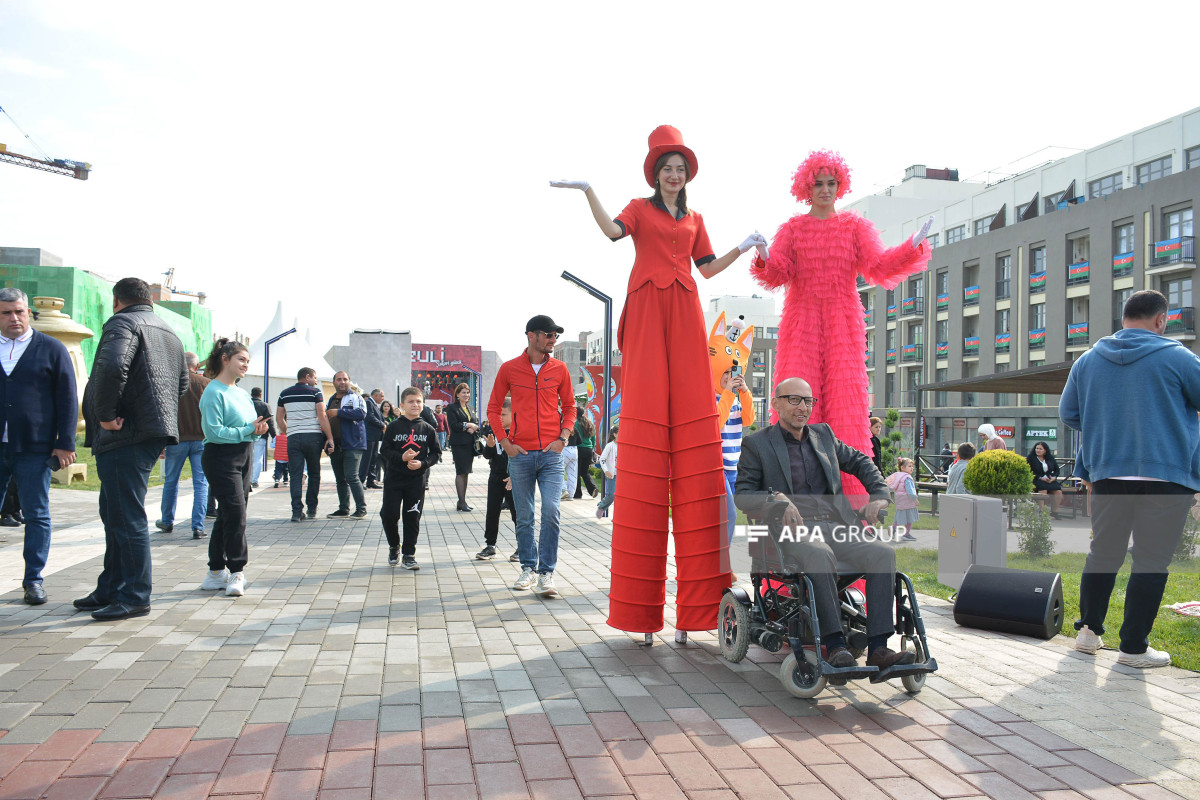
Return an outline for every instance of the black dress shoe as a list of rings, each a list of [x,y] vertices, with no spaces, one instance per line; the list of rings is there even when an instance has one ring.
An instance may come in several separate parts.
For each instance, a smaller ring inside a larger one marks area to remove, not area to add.
[[[13,512],[12,517],[20,524],[24,524],[25,522],[22,511],[18,510]]]
[[[206,538],[207,534],[204,529],[200,528],[193,528],[192,531],[193,539],[201,539]]]
[[[161,531],[165,533],[169,533],[173,532],[173,523],[167,523],[161,520],[155,522],[156,528]]]
[[[3,515],[0,519],[0,526],[7,527],[19,527],[21,523],[20,523],[11,515]]]
[[[897,652],[885,647],[881,647],[870,653],[866,665],[878,667],[881,671],[896,665],[905,665],[915,663],[916,655],[911,651]]]
[[[24,602],[30,605],[40,605],[47,602],[47,595],[41,583],[27,584],[24,588]]]
[[[106,601],[100,600],[92,593],[85,597],[77,599],[73,602],[73,606],[77,609],[86,611],[90,611],[103,608],[110,604]]]
[[[469,512],[474,509],[464,501],[459,501],[457,505],[457,510],[463,512]]]
[[[100,621],[111,621],[137,617],[148,615],[151,609],[151,605],[130,606],[117,602],[91,612],[93,619]]]

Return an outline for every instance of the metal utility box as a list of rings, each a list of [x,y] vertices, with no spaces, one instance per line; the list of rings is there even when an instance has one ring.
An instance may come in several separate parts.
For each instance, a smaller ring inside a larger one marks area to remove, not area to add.
[[[938,564],[938,582],[956,589],[960,588],[967,569],[975,564],[992,567],[1005,567],[1007,563],[1007,532],[1005,528],[1002,501],[996,498],[967,495],[943,495],[940,499],[940,518]]]

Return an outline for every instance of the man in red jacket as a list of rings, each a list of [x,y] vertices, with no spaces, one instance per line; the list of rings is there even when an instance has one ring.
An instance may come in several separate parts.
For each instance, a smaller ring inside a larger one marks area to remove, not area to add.
[[[560,503],[564,466],[562,451],[574,426],[576,409],[571,376],[566,366],[551,357],[556,339],[565,330],[546,315],[536,315],[526,325],[527,348],[517,357],[502,364],[497,374],[488,405],[487,417],[498,438],[506,429],[500,417],[505,398],[510,396],[512,420],[508,435],[499,442],[509,458],[509,471],[516,510],[516,532],[522,572],[512,588],[519,590],[533,589],[540,594],[551,597],[557,593],[553,581],[560,529]],[[534,540],[534,485],[541,493],[541,525],[538,540]]]

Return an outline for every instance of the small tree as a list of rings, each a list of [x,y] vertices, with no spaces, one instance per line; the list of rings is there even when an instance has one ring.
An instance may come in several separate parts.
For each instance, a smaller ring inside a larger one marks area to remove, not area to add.
[[[1052,524],[1049,512],[1042,503],[1024,500],[1017,501],[1014,497],[1015,507],[1015,525],[1018,532],[1018,546],[1021,553],[1033,557],[1049,557],[1054,551],[1054,543],[1051,537]]]
[[[1015,452],[1004,450],[993,450],[981,453],[970,460],[964,474],[964,485],[972,494],[999,496],[1028,495],[1033,491],[1033,475],[1024,457]]]
[[[903,436],[899,429],[899,413],[894,409],[888,408],[884,418],[884,432],[881,438],[881,463],[883,467],[882,471],[885,477],[898,470],[898,460],[903,454],[902,440]]]

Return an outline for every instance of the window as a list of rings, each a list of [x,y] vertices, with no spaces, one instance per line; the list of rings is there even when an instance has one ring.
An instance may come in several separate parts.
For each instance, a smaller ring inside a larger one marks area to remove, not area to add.
[[[1132,253],[1135,247],[1134,242],[1134,223],[1125,223],[1116,226],[1114,229],[1114,254],[1119,254]]]
[[[948,294],[949,290],[949,275],[948,270],[942,270],[936,273],[936,288],[937,294]]]
[[[1069,263],[1074,264],[1090,260],[1089,256],[1090,252],[1090,235],[1085,234],[1074,236],[1068,240],[1068,255],[1070,259]]]
[[[889,408],[895,407],[896,383],[896,375],[893,373],[887,375],[885,379],[885,405]]]
[[[1122,326],[1123,309],[1125,304],[1134,292],[1133,288],[1118,290],[1113,292],[1113,322],[1114,331],[1121,330]]]
[[[915,277],[909,280],[909,297],[924,297],[924,279],[921,277]]]
[[[909,326],[909,343],[923,344],[923,324],[917,323]]]
[[[1029,405],[1034,406],[1046,406],[1046,394],[1028,394]],[[1038,361],[1030,361],[1029,367],[1037,367],[1044,366],[1045,362],[1043,359]]]
[[[1011,405],[1011,396],[1006,393],[996,393],[994,396],[994,405],[999,407]],[[1010,368],[1010,364],[1006,363],[997,363],[995,366],[995,373],[998,374],[1008,372]]]
[[[931,234],[927,237],[927,241],[929,242],[931,249],[936,249],[939,245],[939,234]]]
[[[1106,196],[1122,189],[1122,173],[1117,173],[1089,182],[1088,187],[1088,198],[1097,198]]]
[[[1184,158],[1185,169],[1188,169],[1200,166],[1200,146],[1190,148],[1185,151]]]
[[[965,239],[966,225],[961,225],[946,231],[946,244],[948,245]]]
[[[1169,155],[1162,158],[1140,165],[1136,169],[1136,181],[1139,185],[1153,181],[1170,175],[1172,170],[1172,157]]]
[[[968,361],[963,363],[963,378],[971,378],[977,376],[978,365],[976,361]],[[978,405],[978,397],[976,393],[972,392],[962,392],[962,405],[966,407],[974,407]]]
[[[1046,270],[1046,256],[1045,245],[1034,247],[1030,249],[1030,273],[1035,274]]]
[[[1011,273],[1011,257],[1007,255],[997,257],[996,268],[996,299],[1004,299],[1010,297]]]
[[[1030,306],[1030,330],[1045,329],[1046,321],[1045,303],[1037,303]]]
[[[778,334],[778,327],[766,327],[764,338],[771,339],[777,338]]]
[[[945,407],[948,403],[948,392],[944,391],[936,391],[934,399],[934,407]],[[935,382],[939,383],[948,380],[948,370],[944,368],[935,370]]]
[[[1010,309],[996,310],[996,316],[995,331],[997,334],[1011,331],[1010,330]]]
[[[1014,223],[1021,221],[1024,218],[1032,203],[1027,203],[1023,204],[1020,204],[1016,206],[1013,218]]]
[[[1165,213],[1163,229],[1167,239],[1193,235],[1193,208],[1188,208]]]
[[[947,342],[949,339],[949,320],[943,320],[936,323],[936,342]]]
[[[963,333],[964,337],[972,337],[977,335],[978,323],[978,316],[963,317]]]
[[[995,215],[976,220],[974,223],[974,235],[979,236],[985,233],[989,232],[992,220],[993,220]]]
[[[887,349],[891,350],[896,348],[896,329],[887,330],[886,341],[886,345]]]
[[[1049,213],[1054,211],[1057,209],[1058,203],[1065,199],[1065,189],[1064,191],[1043,197],[1043,205],[1044,213]]]
[[[1164,281],[1162,285],[1162,292],[1166,295],[1169,308],[1173,309],[1188,308],[1192,307],[1192,278],[1179,279],[1181,280]]]
[[[886,296],[886,306],[890,308],[891,306],[895,305],[895,290],[888,289]]]

